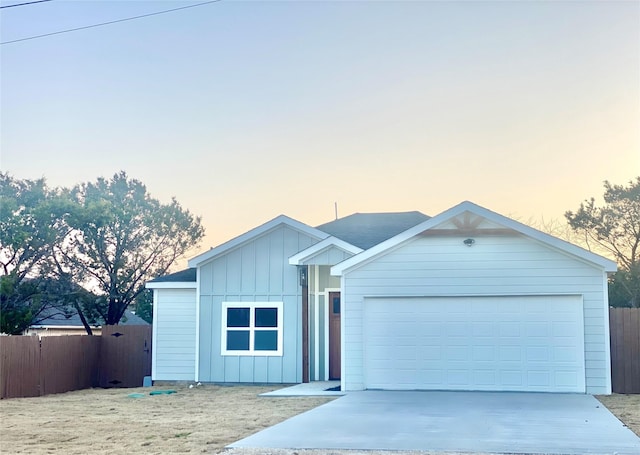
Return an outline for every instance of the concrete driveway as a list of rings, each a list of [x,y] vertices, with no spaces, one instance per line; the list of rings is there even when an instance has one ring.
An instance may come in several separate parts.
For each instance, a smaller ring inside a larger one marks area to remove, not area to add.
[[[505,453],[586,454],[640,454],[640,439],[626,427],[592,396],[575,394],[516,393],[504,392],[411,392],[365,391],[354,392],[234,443],[230,447],[336,449],[416,450]]]

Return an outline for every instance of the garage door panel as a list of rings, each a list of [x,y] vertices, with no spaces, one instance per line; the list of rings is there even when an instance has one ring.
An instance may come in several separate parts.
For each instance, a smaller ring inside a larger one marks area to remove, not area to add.
[[[418,350],[418,358],[426,360],[438,360],[442,359],[442,348],[439,346],[420,346]]]
[[[491,362],[495,360],[495,348],[491,345],[485,345],[487,346],[480,345],[472,346],[472,351],[473,355],[472,360],[479,363],[484,362]]]
[[[365,299],[364,307],[365,313],[365,380],[367,388],[406,389],[499,390],[584,392],[584,342],[581,298],[576,296],[555,297],[505,297]],[[411,322],[406,321],[411,313]]]
[[[471,324],[471,333],[476,337],[492,337],[495,332],[494,329],[494,323],[489,321],[485,322],[478,321]]]
[[[526,349],[526,360],[530,365],[533,362],[548,362],[550,359],[549,349],[545,346],[528,346]]]

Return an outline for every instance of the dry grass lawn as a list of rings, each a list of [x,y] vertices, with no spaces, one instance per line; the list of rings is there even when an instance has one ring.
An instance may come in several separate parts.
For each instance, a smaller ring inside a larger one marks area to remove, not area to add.
[[[124,389],[92,389],[33,398],[0,400],[0,454],[162,454],[185,453],[217,453],[230,443],[331,400],[319,397],[265,398],[257,395],[280,387],[237,386],[231,387],[205,385],[191,389],[182,386]],[[175,389],[177,394],[149,396],[149,390]],[[130,393],[145,393],[144,398],[128,398]]]
[[[640,437],[640,394],[632,395],[614,394],[607,396],[597,396],[598,400],[604,404],[613,414]]]
[[[281,421],[331,400],[331,398],[311,397],[265,398],[256,395],[279,387],[240,386],[228,387],[205,385],[191,389],[185,386],[126,389],[93,389],[35,398],[0,400],[0,454],[145,454],[220,453],[226,445]],[[613,395],[598,397],[600,401],[640,436],[640,395]],[[228,455],[262,454],[285,455],[322,455],[327,451],[289,450],[257,450],[237,449],[224,453]],[[377,452],[331,450],[330,454],[371,455]],[[147,394],[152,390],[171,389],[177,390],[176,394],[152,396]],[[131,393],[144,393],[143,398],[128,398]]]

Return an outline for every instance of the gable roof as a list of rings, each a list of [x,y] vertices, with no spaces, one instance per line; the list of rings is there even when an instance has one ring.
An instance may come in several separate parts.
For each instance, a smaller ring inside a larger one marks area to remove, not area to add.
[[[418,234],[433,228],[465,212],[469,212],[490,221],[522,234],[553,248],[566,253],[603,268],[607,272],[613,272],[617,270],[617,266],[615,262],[565,241],[523,224],[468,201],[465,201],[457,205],[375,246],[332,267],[331,275],[341,275],[346,271],[370,259],[383,254],[389,250],[409,240]]]
[[[318,240],[321,240],[329,236],[327,233],[307,225],[284,215],[281,215],[243,234],[207,251],[189,260],[188,265],[190,268],[197,267],[241,245],[274,229],[281,225],[287,226],[293,229],[304,233]]]
[[[400,233],[429,219],[429,216],[417,211],[409,212],[381,213],[356,213],[340,219],[317,226],[318,229],[349,243],[361,249],[366,250]]]
[[[357,254],[364,250],[335,237],[331,236],[297,253],[289,258],[289,265],[300,265],[311,258],[333,247],[337,248],[352,255]]]

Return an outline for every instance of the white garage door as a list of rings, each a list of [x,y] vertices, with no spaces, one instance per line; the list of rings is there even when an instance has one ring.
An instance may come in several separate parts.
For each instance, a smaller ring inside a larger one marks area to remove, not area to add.
[[[488,390],[511,391],[585,392],[583,305],[580,296],[520,296],[514,297],[390,298],[369,298],[364,301],[365,381],[367,389],[415,390],[420,389],[443,390]]]

